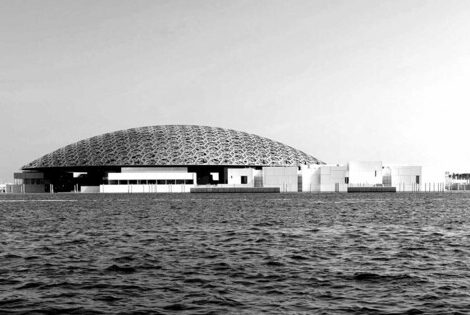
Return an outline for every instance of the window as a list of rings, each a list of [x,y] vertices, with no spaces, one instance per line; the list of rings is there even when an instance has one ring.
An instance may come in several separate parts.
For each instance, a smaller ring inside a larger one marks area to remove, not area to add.
[[[133,185],[137,184],[137,180],[129,180],[129,184],[132,185]]]
[[[248,177],[246,176],[241,176],[241,184],[247,184],[248,180],[247,181]]]
[[[186,182],[183,180],[176,180],[176,184],[183,184]]]
[[[187,180],[185,180],[185,184],[191,184],[192,185],[193,184],[193,180],[191,179]]]
[[[175,180],[166,180],[166,184],[173,185],[175,184]]]
[[[119,180],[119,184],[123,185],[127,185],[128,184],[128,180]]]
[[[166,185],[165,180],[157,180],[157,185],[165,185],[165,183]]]
[[[349,184],[349,177],[345,177],[345,184]]]
[[[110,180],[107,182],[111,185],[118,185],[119,184],[118,180]]]
[[[416,177],[416,184],[420,184],[420,177],[418,174]]]
[[[138,180],[138,184],[147,184],[147,180]]]
[[[150,185],[154,185],[158,182],[155,180],[148,180],[148,184]]]

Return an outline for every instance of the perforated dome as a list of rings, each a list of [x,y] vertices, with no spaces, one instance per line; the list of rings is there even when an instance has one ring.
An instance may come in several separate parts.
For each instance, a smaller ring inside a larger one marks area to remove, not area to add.
[[[204,165],[250,166],[297,166],[303,164],[319,164],[323,163],[312,156],[281,143],[255,135],[228,129],[201,126],[185,125],[163,125],[128,129],[104,134],[70,144],[31,162],[22,168],[27,169],[67,167],[126,166],[181,166]]]

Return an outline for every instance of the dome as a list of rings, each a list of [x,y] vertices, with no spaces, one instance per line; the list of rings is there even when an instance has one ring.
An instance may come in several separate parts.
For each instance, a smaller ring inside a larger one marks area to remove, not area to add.
[[[303,164],[324,164],[312,156],[281,143],[259,136],[229,129],[190,125],[160,125],[122,130],[104,134],[79,141],[61,148],[35,160],[24,166],[23,170],[47,168],[76,167],[136,166],[190,166],[194,165],[259,166],[297,166]]]

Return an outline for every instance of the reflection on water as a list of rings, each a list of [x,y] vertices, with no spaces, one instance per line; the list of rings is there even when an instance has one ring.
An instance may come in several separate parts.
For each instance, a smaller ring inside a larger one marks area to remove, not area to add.
[[[257,313],[394,314],[466,314],[470,308],[470,195],[464,194],[321,194],[314,194],[146,195],[97,195],[62,194],[58,195],[0,195],[0,313],[14,312],[108,313],[170,313],[197,314],[218,313]]]

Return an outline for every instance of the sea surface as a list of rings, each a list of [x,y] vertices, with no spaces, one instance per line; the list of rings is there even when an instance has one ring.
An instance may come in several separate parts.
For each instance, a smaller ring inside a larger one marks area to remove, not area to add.
[[[0,195],[0,314],[229,314],[470,314],[470,194],[457,193],[339,194],[150,194],[118,195],[80,194]]]

